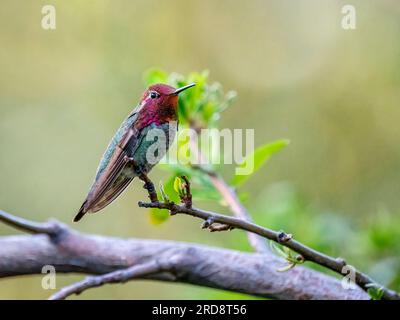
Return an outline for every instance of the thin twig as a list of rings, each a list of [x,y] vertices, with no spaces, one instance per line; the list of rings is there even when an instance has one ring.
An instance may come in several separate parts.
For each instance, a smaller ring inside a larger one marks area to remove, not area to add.
[[[86,290],[104,285],[104,284],[115,283],[123,283],[134,278],[138,278],[146,276],[163,271],[162,270],[160,264],[156,261],[152,261],[147,263],[133,266],[128,268],[111,272],[103,275],[97,276],[90,276],[81,281],[65,287],[61,289],[50,297],[49,300],[63,300],[70,296],[74,294],[78,295],[79,294]]]
[[[188,214],[204,219],[206,224],[212,225],[213,222],[219,222],[226,226],[219,229],[224,230],[230,230],[229,226],[238,228],[247,231],[247,235],[250,243],[258,252],[268,252],[269,249],[262,237],[269,239],[289,248],[298,253],[306,260],[311,261],[343,275],[343,267],[347,265],[345,261],[341,258],[335,259],[308,247],[292,239],[292,235],[263,228],[254,224],[252,219],[248,211],[241,203],[234,189],[232,189],[218,173],[203,166],[208,163],[208,159],[201,153],[194,139],[190,139],[191,150],[196,154],[199,165],[192,165],[192,168],[199,170],[208,176],[215,187],[228,205],[235,216],[240,219],[235,219],[230,217],[203,211],[180,212],[179,208],[174,207],[169,212]],[[356,274],[356,283],[367,292],[369,285],[376,283],[367,275],[355,270]],[[400,299],[400,295],[396,292],[379,285],[376,285],[384,291],[383,299]],[[146,204],[140,203],[138,204],[143,206]],[[174,204],[169,205],[174,206]]]
[[[313,249],[293,239],[291,235],[265,228],[248,221],[241,219],[195,208],[188,208],[183,205],[179,205],[171,202],[167,203],[160,202],[152,203],[138,202],[139,207],[165,209],[174,214],[184,214],[203,219],[209,225],[216,223],[229,226],[233,228],[240,229],[273,241],[291,249],[302,256],[305,261],[310,261],[333,271],[343,276],[348,274],[343,272],[343,268],[348,264],[341,258],[334,258]],[[355,269],[355,283],[367,292],[370,285],[375,283],[377,287],[382,288],[383,292],[383,299],[394,300],[400,299],[400,295],[396,292],[378,284],[367,275]]]

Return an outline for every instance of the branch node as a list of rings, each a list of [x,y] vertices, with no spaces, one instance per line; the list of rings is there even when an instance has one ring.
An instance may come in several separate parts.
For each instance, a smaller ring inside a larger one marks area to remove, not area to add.
[[[296,259],[297,263],[301,264],[305,262],[305,259],[302,255],[298,254],[295,259]]]
[[[335,259],[337,260],[336,261],[343,267],[347,265],[347,263],[344,258],[339,257]]]
[[[209,217],[202,223],[201,228],[204,229],[210,228],[210,226],[214,223],[214,219],[211,217]]]
[[[292,241],[293,235],[282,231],[278,232],[257,225],[244,219],[233,218],[213,212],[201,210],[192,207],[192,201],[190,189],[190,183],[186,177],[181,177],[184,183],[179,180],[177,191],[179,194],[182,204],[177,204],[166,202],[159,202],[157,199],[149,203],[138,202],[140,207],[165,209],[170,211],[171,216],[178,213],[190,215],[205,220],[201,226],[204,229],[208,228],[210,232],[232,230],[234,226],[239,229],[247,231],[253,235],[257,235],[271,240],[282,245],[284,249],[276,248],[276,250],[283,258],[287,260],[288,264],[277,271],[286,271],[307,260],[318,264],[338,273],[341,273],[337,264],[345,265],[346,263],[343,259],[330,257],[308,247],[296,241]],[[365,289],[365,281],[371,282],[371,279],[366,275],[357,271],[359,275],[355,281],[361,288]],[[400,299],[400,295],[384,287],[384,291],[383,299]],[[227,190],[232,190],[226,185]],[[293,254],[291,250],[298,255]],[[217,222],[216,226],[212,225]]]
[[[229,231],[233,230],[234,228],[233,226],[225,224],[221,224],[217,225],[210,225],[208,228],[210,232],[214,232]]]
[[[181,178],[184,182],[184,184],[182,185],[184,192],[183,191],[180,197],[182,202],[185,206],[186,208],[191,209],[192,207],[192,200],[191,187],[190,182],[186,176],[181,176]]]
[[[174,203],[173,202],[169,203],[171,204],[169,210],[171,216],[175,215],[179,212],[178,211]]]
[[[288,234],[284,232],[280,232],[277,237],[277,241],[280,243],[285,243],[291,240],[292,238],[293,240],[293,236],[292,234]]]

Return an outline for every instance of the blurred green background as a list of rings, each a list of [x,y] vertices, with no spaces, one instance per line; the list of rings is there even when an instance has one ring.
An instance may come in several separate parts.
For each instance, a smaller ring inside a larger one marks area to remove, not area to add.
[[[136,104],[144,89],[143,74],[150,66],[186,74],[194,70],[210,69],[211,78],[238,92],[238,98],[232,107],[222,115],[221,128],[255,128],[256,146],[279,138],[290,138],[291,145],[276,156],[244,186],[242,191],[250,193],[246,205],[258,223],[295,234],[297,239],[327,253],[341,256],[393,289],[400,290],[400,147],[400,41],[400,3],[396,1],[275,0],[233,1],[138,0],[134,1],[43,1],[1,0],[0,16],[0,206],[3,210],[38,221],[53,217],[69,224],[87,193],[100,157],[118,125]],[[210,234],[200,230],[198,222],[188,217],[177,217],[157,226],[150,223],[149,213],[136,207],[137,201],[147,196],[136,180],[119,200],[97,215],[89,217],[73,227],[82,231],[111,236],[168,239],[187,241],[243,250],[250,250],[243,232]],[[192,286],[139,281],[123,285],[107,286],[86,292],[77,298],[237,298],[245,296]],[[41,289],[41,276],[0,279],[0,299],[21,298],[47,298],[52,292]],[[341,28],[341,7],[350,1],[357,9],[357,30],[346,31]],[[47,4],[56,6],[57,29],[49,32],[41,28],[42,6]],[[81,275],[64,275],[57,278],[58,287],[80,279]],[[151,175],[156,182],[168,175],[156,168]],[[13,229],[0,224],[0,235],[16,234]],[[217,204],[205,203],[203,207],[222,210]]]

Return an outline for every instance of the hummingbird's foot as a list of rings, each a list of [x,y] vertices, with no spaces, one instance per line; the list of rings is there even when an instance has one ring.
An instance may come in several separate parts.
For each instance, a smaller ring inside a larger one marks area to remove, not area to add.
[[[152,203],[156,203],[158,202],[158,198],[157,193],[155,187],[153,183],[148,177],[145,173],[142,172],[142,173],[138,175],[139,179],[143,181],[144,183],[144,184],[143,188],[147,190],[149,195],[149,197]]]
[[[141,180],[145,183],[144,184],[143,188],[147,190],[149,194],[149,197],[152,203],[154,203],[158,202],[158,198],[157,193],[155,187],[153,183],[148,177],[145,171],[144,167],[136,163],[134,159],[125,155],[124,157],[124,161],[128,164],[130,164],[135,172],[139,178]]]
[[[133,160],[131,161],[133,168],[133,169],[136,174],[136,175],[140,177],[142,174],[146,174],[146,172],[145,167],[137,163]]]
[[[143,166],[136,164],[134,166],[134,170],[137,175],[139,176],[146,173],[144,166]]]

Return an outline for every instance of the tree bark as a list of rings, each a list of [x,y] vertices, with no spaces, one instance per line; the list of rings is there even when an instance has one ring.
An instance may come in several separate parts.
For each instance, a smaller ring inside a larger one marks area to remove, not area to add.
[[[102,274],[159,260],[164,264],[163,272],[146,276],[143,278],[166,281],[173,281],[239,292],[263,297],[279,299],[369,299],[368,294],[358,287],[347,290],[342,287],[338,279],[298,265],[285,273],[277,271],[286,261],[270,254],[248,253],[180,242],[157,240],[125,239],[83,234],[60,225],[55,233],[49,235],[45,234],[24,235],[0,237],[0,277],[6,277],[33,274],[40,274],[44,265],[53,265],[58,273]]]

